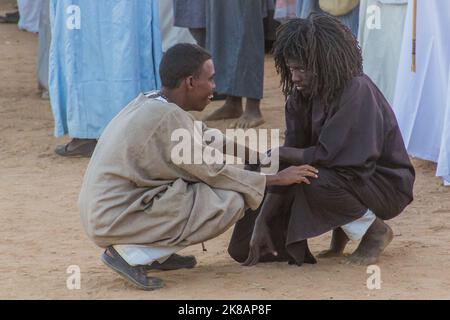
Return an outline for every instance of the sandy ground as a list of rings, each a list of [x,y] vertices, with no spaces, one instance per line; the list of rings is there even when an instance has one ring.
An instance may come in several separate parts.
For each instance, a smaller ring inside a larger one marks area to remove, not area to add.
[[[368,276],[366,268],[344,264],[344,259],[319,260],[318,265],[290,266],[284,263],[261,264],[250,268],[240,266],[227,255],[226,248],[232,230],[205,244],[208,252],[202,252],[200,245],[186,249],[184,253],[197,255],[198,266],[192,270],[176,271],[158,274],[165,282],[165,288],[154,292],[144,292],[135,289],[102,264],[99,258],[102,251],[88,240],[82,229],[76,204],[81,181],[89,160],[83,159],[65,159],[54,155],[53,150],[56,145],[69,140],[53,138],[53,121],[49,103],[38,97],[35,70],[37,35],[16,30],[16,26],[1,24],[0,29],[0,264],[0,299],[77,299],[81,298],[96,299],[419,299],[450,299],[450,188],[444,188],[440,180],[434,176],[435,164],[414,159],[417,175],[414,202],[402,215],[390,222],[396,236],[379,261],[382,282],[380,290],[369,290],[365,284]],[[262,127],[284,129],[283,103],[272,61],[268,56],[266,66],[265,97],[263,110],[267,123]],[[66,287],[67,269],[70,265],[78,265],[81,271],[81,289],[71,291]],[[309,241],[312,251],[316,253],[326,248],[331,236],[327,234]],[[229,123],[212,123],[223,129]],[[351,244],[347,250],[350,254],[357,244]],[[220,105],[214,102],[207,112]]]

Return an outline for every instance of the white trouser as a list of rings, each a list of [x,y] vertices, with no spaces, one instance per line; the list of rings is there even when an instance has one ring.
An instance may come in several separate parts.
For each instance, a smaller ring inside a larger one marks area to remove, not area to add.
[[[376,218],[375,214],[372,211],[368,210],[365,215],[358,219],[352,222],[342,226],[341,227],[346,234],[349,239],[355,241],[361,240],[361,239],[375,220]]]
[[[171,255],[184,248],[185,247],[157,247],[142,245],[114,245],[113,247],[128,264],[133,266],[142,265],[147,265],[152,263],[155,261],[162,263],[168,259]]]

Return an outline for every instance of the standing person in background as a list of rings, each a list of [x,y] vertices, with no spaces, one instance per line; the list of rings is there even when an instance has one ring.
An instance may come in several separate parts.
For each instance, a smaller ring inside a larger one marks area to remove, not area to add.
[[[263,18],[267,16],[268,10],[274,8],[273,0],[249,0],[245,1],[235,0],[209,0],[207,4],[206,17],[207,33],[206,46],[211,53],[216,64],[216,91],[227,95],[225,104],[219,109],[207,116],[205,120],[218,120],[239,118],[230,126],[236,128],[247,128],[259,126],[264,122],[260,108],[260,102],[263,96],[264,60],[264,31]],[[246,107],[243,111],[242,99],[246,97]]]
[[[371,78],[382,92],[390,104],[393,104],[399,62],[408,0],[362,0],[360,6],[360,21],[358,39],[362,50],[365,73]]]
[[[174,26],[182,28],[188,28],[190,33],[200,47],[205,48],[206,46],[206,0],[173,0],[174,22]],[[227,96],[214,92],[213,96],[212,101],[221,100],[225,100]]]
[[[174,14],[174,26],[188,28],[190,32],[200,47],[205,48],[206,42],[206,0],[173,0]]]
[[[55,151],[59,156],[90,156],[95,148],[96,141],[110,120],[126,105],[140,93],[160,88],[158,69],[161,53],[161,44],[157,1],[131,1],[120,0],[116,1],[100,0],[95,1],[81,0],[50,0],[50,11],[52,34],[49,61],[50,66],[49,77],[50,98],[55,122],[55,135],[59,137],[67,134],[73,138],[69,143],[57,147]]]
[[[17,1],[19,12],[20,18],[18,24],[19,29],[35,33],[39,32],[39,23],[40,15],[42,4],[42,0],[19,0]]]
[[[297,17],[302,18],[307,18],[311,12],[315,12],[328,14],[333,16],[337,18],[345,25],[350,28],[354,36],[356,37],[358,33],[359,21],[359,0],[340,0],[337,2],[334,0],[297,0]]]
[[[158,0],[159,8],[160,27],[161,33],[162,47],[162,51],[165,52],[171,47],[179,43],[196,43],[195,39],[192,36],[188,29],[183,27],[177,27],[174,23],[174,4],[172,1],[164,0]]]
[[[409,154],[418,158],[437,163],[436,176],[441,177],[445,186],[450,186],[450,51],[449,38],[447,33],[450,16],[450,1],[429,0],[429,1],[416,1],[417,7],[414,11],[414,1],[409,1],[407,11],[398,71],[393,108],[398,118],[401,131]],[[414,28],[416,32],[416,56],[413,62],[412,56],[412,41]],[[411,71],[414,64],[416,71]]]
[[[276,7],[274,15],[274,19],[280,22],[280,23],[284,23],[291,19],[296,18],[297,0],[277,0],[276,3]]]
[[[49,14],[50,0],[43,0],[40,14],[39,27],[39,33],[38,56],[37,64],[38,86],[39,90],[43,99],[49,99],[48,84],[49,62],[49,52],[51,40],[51,30],[50,25]]]
[[[277,1],[275,0],[273,2],[273,7],[268,8],[267,15],[263,20],[264,29],[265,47],[265,51],[266,53],[270,53],[272,49],[274,43],[276,39],[276,32],[279,26],[280,26],[280,22],[279,21],[275,19],[275,6]]]

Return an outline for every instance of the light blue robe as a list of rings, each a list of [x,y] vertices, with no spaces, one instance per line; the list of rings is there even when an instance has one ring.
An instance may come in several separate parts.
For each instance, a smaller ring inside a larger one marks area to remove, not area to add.
[[[122,0],[50,0],[50,14],[52,30],[52,38],[49,61],[49,80],[50,98],[55,121],[55,136],[62,136],[66,134],[76,138],[94,139],[99,137],[110,120],[140,93],[160,88],[158,71],[161,54],[161,42],[159,26],[158,5],[157,0],[138,0],[134,1]]]
[[[437,170],[436,175],[443,178],[450,186],[450,39],[448,35],[448,22],[450,18],[450,1],[434,0],[417,1],[417,44],[416,73],[411,72],[412,56],[412,1],[409,1],[404,32],[402,49],[393,108],[396,114],[398,121],[408,152],[412,155],[422,159],[437,162]]]
[[[42,0],[18,0],[17,2],[20,18],[18,24],[18,28],[22,30],[26,30],[26,31],[35,33],[39,32],[39,23],[40,15],[42,4]]]
[[[311,12],[316,12],[325,13],[320,8],[317,0],[297,0],[297,7],[296,11],[297,13],[297,17],[302,18],[307,18]],[[359,5],[354,8],[351,12],[345,15],[336,17],[344,24],[351,29],[352,32],[356,37],[358,33],[359,19]]]

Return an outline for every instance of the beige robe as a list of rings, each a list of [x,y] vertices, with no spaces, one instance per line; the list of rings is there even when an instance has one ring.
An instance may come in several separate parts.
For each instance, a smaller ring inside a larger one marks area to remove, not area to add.
[[[221,164],[174,164],[171,159],[171,149],[180,142],[171,140],[172,131],[181,128],[187,129],[193,136],[195,118],[176,105],[148,98],[141,94],[118,114],[107,127],[99,140],[86,172],[79,198],[79,205],[82,223],[88,235],[98,246],[103,247],[114,244],[141,244],[157,246],[186,246],[202,242],[215,237],[227,230],[241,218],[247,208],[256,209],[262,201],[265,189],[265,177],[258,173],[246,171],[231,165]],[[208,127],[204,126],[200,130],[207,131]]]

